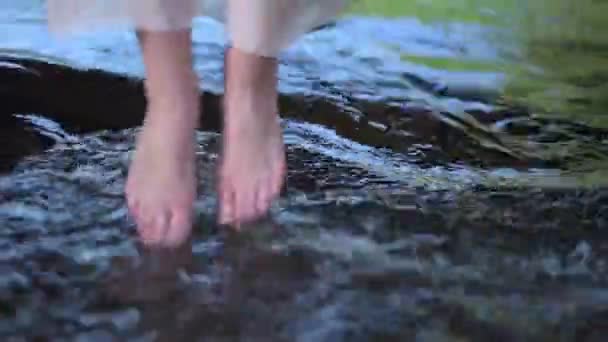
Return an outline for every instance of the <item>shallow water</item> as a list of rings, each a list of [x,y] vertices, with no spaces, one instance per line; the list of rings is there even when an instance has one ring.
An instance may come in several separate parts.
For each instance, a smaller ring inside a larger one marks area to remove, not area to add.
[[[503,103],[508,75],[498,68],[456,71],[428,64],[441,58],[455,61],[486,60],[490,66],[506,63],[507,41],[495,44],[496,30],[472,22],[430,24],[411,17],[392,19],[349,17],[322,31],[307,35],[281,56],[280,86],[286,102],[316,104],[310,108],[292,105],[283,115],[289,167],[287,190],[266,220],[252,225],[240,236],[215,226],[214,166],[217,159],[218,135],[213,132],[199,132],[200,195],[197,203],[198,219],[192,242],[177,252],[148,251],[138,245],[121,195],[136,128],[78,134],[29,112],[20,112],[35,130],[55,142],[49,150],[26,157],[0,179],[0,336],[9,341],[466,341],[601,341],[608,318],[606,212],[607,193],[601,188],[585,187],[587,179],[571,171],[593,167],[606,156],[605,131],[571,122],[535,118]],[[16,68],[25,51],[40,53],[79,68],[96,68],[141,77],[143,70],[132,33],[97,34],[68,42],[50,41],[38,2],[23,2],[18,6],[0,5],[0,45],[16,50],[17,61],[0,58],[3,69]],[[206,90],[221,93],[223,40],[222,27],[200,18],[195,27],[196,66]],[[301,97],[318,100],[298,102]]]

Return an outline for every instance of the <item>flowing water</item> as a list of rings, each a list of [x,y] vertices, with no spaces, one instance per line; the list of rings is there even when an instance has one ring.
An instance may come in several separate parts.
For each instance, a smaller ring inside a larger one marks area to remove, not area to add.
[[[177,251],[149,251],[138,244],[121,194],[137,128],[86,125],[98,107],[82,108],[84,133],[47,118],[53,111],[27,104],[42,110],[13,110],[20,123],[43,137],[49,149],[20,158],[0,179],[0,336],[7,341],[603,341],[608,319],[608,245],[605,232],[608,196],[602,185],[608,147],[602,117],[606,52],[592,8],[603,8],[603,2],[582,2],[583,33],[562,38],[556,30],[538,30],[545,23],[564,23],[567,6],[548,9],[514,1],[495,7],[470,1],[426,1],[395,5],[390,1],[365,3],[335,24],[302,38],[281,56],[280,83],[289,168],[287,189],[268,217],[237,235],[215,224],[214,170],[218,151],[218,132],[202,131],[198,134],[200,182],[195,232],[191,242]],[[10,75],[42,75],[30,58],[70,66],[75,74],[94,68],[138,78],[144,73],[133,33],[97,33],[62,42],[51,39],[45,30],[44,13],[39,0],[0,4],[0,72]],[[196,19],[194,37],[195,63],[205,91],[222,93],[224,32],[218,24],[204,18]],[[64,103],[76,102],[89,84],[72,84],[56,79],[69,87]],[[122,108],[118,98],[107,98],[108,116]],[[16,80],[0,91],[6,104],[17,87]],[[524,9],[535,16],[533,21],[517,15]],[[40,86],[32,82],[32,94]]]

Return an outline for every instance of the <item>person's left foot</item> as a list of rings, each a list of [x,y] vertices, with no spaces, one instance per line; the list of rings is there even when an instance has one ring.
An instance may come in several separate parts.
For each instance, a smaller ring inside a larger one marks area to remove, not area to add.
[[[198,113],[194,111],[183,114],[174,108],[156,108],[148,108],[147,121],[138,137],[136,150],[130,167],[126,188],[126,195],[131,215],[135,218],[140,237],[146,245],[155,246],[176,247],[185,242],[190,235],[193,218],[193,205],[196,195],[195,143],[194,134],[196,121],[188,119],[198,117]],[[176,121],[175,116],[181,119]]]
[[[219,222],[223,224],[239,224],[254,220],[266,214],[273,200],[279,195],[284,182],[286,170],[286,162],[282,131],[280,126],[277,103],[276,74],[276,61],[266,58],[246,54],[232,48],[227,57],[227,67],[222,160],[220,168],[219,187],[220,209]]]
[[[125,190],[130,213],[134,217],[141,240],[148,246],[175,248],[183,244],[189,237],[192,229],[197,182],[196,173],[196,146],[195,135],[200,113],[198,78],[192,67],[190,31],[183,31],[161,32],[139,31],[138,36],[141,43],[146,69],[145,85],[147,104],[145,121],[141,132],[138,136],[135,153],[130,168]]]

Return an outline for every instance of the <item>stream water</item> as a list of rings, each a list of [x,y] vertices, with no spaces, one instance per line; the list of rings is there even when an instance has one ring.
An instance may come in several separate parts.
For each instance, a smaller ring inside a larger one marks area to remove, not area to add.
[[[92,133],[78,134],[35,112],[14,113],[54,143],[47,151],[25,157],[0,178],[0,335],[3,341],[565,341],[601,341],[608,330],[608,244],[605,236],[608,194],[601,186],[608,131],[562,115],[539,115],[519,109],[522,103],[539,112],[543,102],[530,102],[530,97],[506,98],[507,91],[529,89],[511,81],[504,65],[517,61],[525,49],[496,27],[461,21],[426,22],[405,12],[401,18],[350,16],[325,29],[303,37],[281,56],[280,90],[288,98],[316,98],[333,106],[295,107],[283,115],[289,167],[287,190],[267,218],[236,235],[215,225],[214,167],[217,159],[218,133],[205,131],[198,134],[200,182],[195,233],[190,243],[177,251],[150,251],[138,245],[122,193],[136,128],[113,130],[102,127]],[[45,28],[44,13],[39,1],[23,0],[16,4],[0,3],[0,64],[4,69],[19,68],[14,59],[33,57],[82,69],[97,68],[134,77],[143,76],[143,66],[132,32],[97,33],[62,42],[50,38]],[[222,93],[224,34],[220,25],[202,17],[196,20],[194,39],[196,67],[206,91]],[[473,60],[485,66],[453,69],[460,62]],[[517,62],[536,71],[538,60]],[[588,100],[589,112],[598,112],[598,103]],[[584,114],[584,101],[577,101],[577,111]],[[546,83],[543,95],[553,89]]]

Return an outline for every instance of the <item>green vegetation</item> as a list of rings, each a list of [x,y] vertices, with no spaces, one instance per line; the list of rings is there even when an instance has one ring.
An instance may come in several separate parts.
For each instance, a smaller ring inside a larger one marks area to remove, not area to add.
[[[414,17],[426,23],[440,27],[451,22],[466,22],[496,27],[506,34],[498,36],[488,30],[487,40],[491,42],[507,56],[500,60],[471,60],[463,56],[447,57],[434,57],[405,54],[401,57],[409,62],[447,71],[503,72],[509,78],[503,92],[506,102],[525,105],[532,110],[533,115],[565,119],[582,123],[595,127],[608,128],[608,40],[608,21],[604,18],[608,10],[608,0],[401,0],[355,0],[350,13],[391,17]],[[593,157],[578,159],[578,165],[571,165],[576,184],[598,185],[607,183],[606,172],[608,165],[602,146],[585,143],[585,137],[574,137],[571,141],[558,144],[544,144],[542,149],[535,148],[535,152],[544,155],[595,155]],[[513,139],[511,145],[525,150],[531,145],[525,140]]]
[[[508,22],[518,0],[504,1],[492,0],[488,1],[474,0],[406,0],[401,1],[387,0],[354,0],[349,14],[359,15],[360,14],[393,18],[398,17],[413,17],[425,23],[436,25],[440,27],[450,22],[457,22],[474,23],[486,25],[500,25]],[[455,71],[496,72],[500,71],[511,70],[514,66],[503,61],[474,60],[463,57],[454,58],[421,56],[405,54],[401,57],[411,63],[421,64],[436,69]]]
[[[608,21],[604,20],[608,9],[608,0],[538,0],[534,1],[510,0],[354,0],[350,13],[394,17],[415,17],[422,21],[439,25],[449,22],[467,22],[506,28],[509,35],[498,39],[488,35],[500,46],[514,43],[524,54],[509,61],[480,61],[461,58],[430,58],[425,56],[403,55],[404,60],[444,70],[504,72],[510,76],[504,95],[511,100],[534,108],[539,115],[558,116],[608,128],[608,117],[605,113],[608,108],[608,53]]]
[[[502,1],[492,0],[488,1],[478,0],[403,0],[399,1],[393,0],[353,0],[351,12],[356,13],[372,15],[379,15],[389,17],[410,16],[414,16],[423,21],[458,21],[484,23],[496,23],[498,15],[512,11],[513,5],[518,1]]]
[[[526,11],[522,17],[522,25],[516,34],[524,51],[524,61],[538,67],[543,73],[518,73],[505,91],[513,97],[538,108],[540,112],[584,122],[596,126],[608,127],[608,117],[605,112],[608,107],[608,99],[605,95],[608,90],[608,23],[605,19],[605,14],[608,9],[608,1],[578,0],[560,0],[551,2],[552,6],[542,6],[549,1],[530,2]]]

